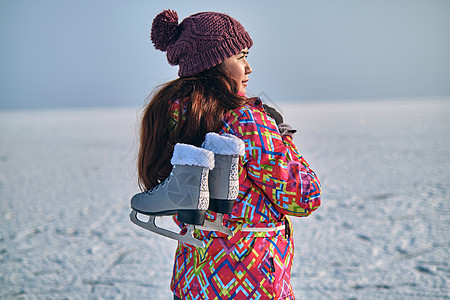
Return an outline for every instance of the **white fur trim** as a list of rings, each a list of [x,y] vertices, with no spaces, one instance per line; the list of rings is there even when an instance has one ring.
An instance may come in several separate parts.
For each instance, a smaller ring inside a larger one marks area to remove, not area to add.
[[[174,165],[189,165],[205,167],[209,168],[211,171],[215,165],[214,157],[214,153],[206,149],[200,148],[192,145],[177,143],[174,148],[173,157],[172,155],[171,164]]]
[[[245,152],[245,145],[243,141],[237,137],[233,135],[229,134],[224,134],[220,135],[213,132],[211,132],[206,134],[205,140],[202,146],[206,149],[210,150],[216,154],[223,155],[239,155],[243,156]]]

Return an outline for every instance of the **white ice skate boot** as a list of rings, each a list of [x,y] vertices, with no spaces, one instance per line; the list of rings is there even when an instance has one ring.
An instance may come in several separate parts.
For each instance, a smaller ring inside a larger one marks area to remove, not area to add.
[[[206,211],[209,205],[209,194],[208,181],[209,171],[214,168],[214,153],[208,150],[190,145],[178,143],[174,148],[174,152],[171,161],[173,168],[169,176],[162,182],[153,188],[145,192],[137,194],[131,198],[131,206],[132,210],[130,217],[132,222],[141,227],[162,235],[194,246],[202,248],[206,246],[199,240],[194,238],[193,234],[194,230],[194,225],[203,225]],[[166,229],[155,226],[155,216],[165,216],[178,214],[177,218],[180,222],[188,224],[186,234],[182,235]],[[148,222],[143,222],[137,218],[137,213],[145,214],[149,216]]]
[[[227,227],[223,225],[223,214],[232,212],[233,206],[239,192],[239,176],[238,172],[239,156],[243,156],[245,151],[245,146],[242,140],[230,134],[224,134],[220,135],[216,133],[208,133],[203,144],[203,148],[214,152],[215,162],[215,167],[209,172],[209,189],[210,195],[209,210],[217,213],[217,217],[213,222],[206,220],[204,226],[198,229],[209,230],[215,230],[229,235],[233,235],[232,231]]]

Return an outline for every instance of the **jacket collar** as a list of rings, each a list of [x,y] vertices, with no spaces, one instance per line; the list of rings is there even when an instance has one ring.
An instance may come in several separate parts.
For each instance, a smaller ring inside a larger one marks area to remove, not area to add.
[[[248,99],[249,103],[250,104],[255,107],[262,108],[262,103],[261,99],[257,97],[253,97]]]

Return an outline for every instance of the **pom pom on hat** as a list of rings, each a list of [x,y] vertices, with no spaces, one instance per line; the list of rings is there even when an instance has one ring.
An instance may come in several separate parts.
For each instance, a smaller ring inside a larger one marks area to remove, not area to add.
[[[151,31],[151,39],[156,49],[163,51],[166,51],[167,47],[172,39],[176,36],[177,32],[178,24],[178,16],[176,12],[172,10],[165,10],[157,15],[153,21]]]

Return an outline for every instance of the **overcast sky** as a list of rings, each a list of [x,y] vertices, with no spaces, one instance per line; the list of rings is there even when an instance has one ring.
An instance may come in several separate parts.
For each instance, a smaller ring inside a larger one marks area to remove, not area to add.
[[[0,109],[19,108],[123,106],[142,106],[146,96],[157,85],[177,77],[177,68],[169,65],[163,52],[154,49],[149,37],[152,20],[161,11],[169,8],[177,11],[180,19],[200,11],[217,11],[227,13],[240,21],[253,38],[254,44],[250,51],[249,61],[253,69],[247,90],[250,95],[265,93],[278,102],[295,101],[344,100],[450,96],[450,0],[366,0],[226,1],[197,0],[183,1],[158,0],[132,1],[104,0],[100,1],[82,0],[0,0]]]

